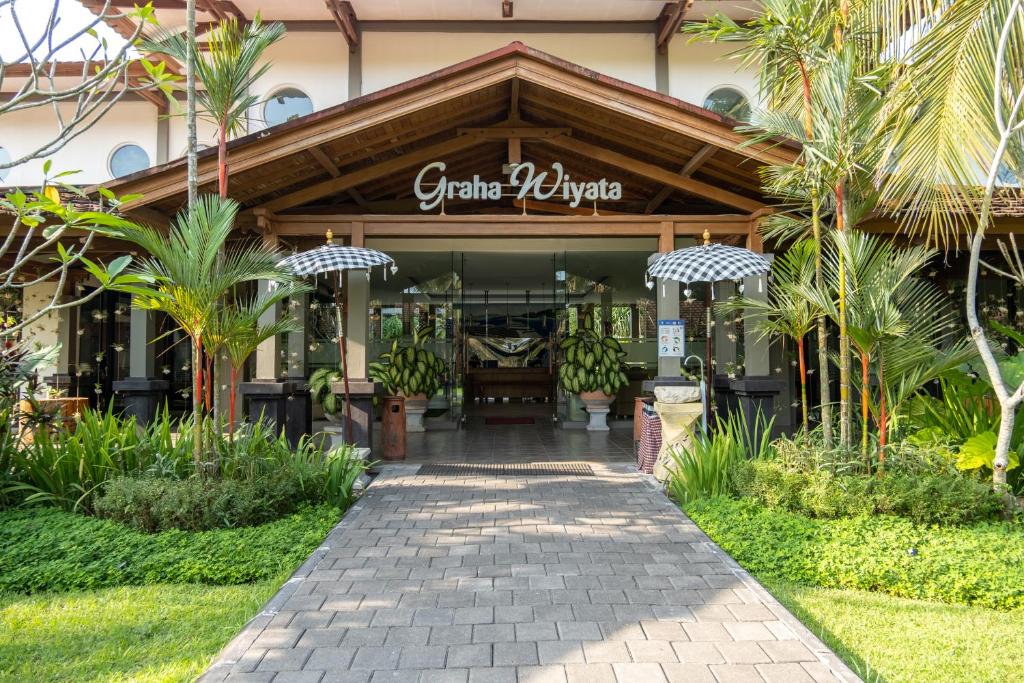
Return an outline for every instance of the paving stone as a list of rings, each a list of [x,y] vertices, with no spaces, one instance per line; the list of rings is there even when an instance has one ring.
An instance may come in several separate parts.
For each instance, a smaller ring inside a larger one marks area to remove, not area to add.
[[[680,662],[687,663],[705,664],[722,663],[725,661],[723,656],[714,643],[706,642],[673,642],[672,645]]]
[[[643,663],[652,662],[656,663],[667,662],[677,662],[678,660],[670,642],[657,640],[644,640],[640,641],[627,641],[626,645],[634,662]]]
[[[282,671],[277,673],[273,679],[273,683],[319,683],[323,677],[325,672],[319,671]]]
[[[226,683],[270,683],[275,676],[275,672],[245,672],[243,673],[231,673],[224,679]]]
[[[491,655],[492,647],[490,644],[467,644],[463,645],[454,645],[449,647],[447,653],[447,666],[452,667],[487,667],[492,665],[492,659]]]
[[[494,666],[510,666],[533,665],[538,664],[537,644],[534,642],[523,642],[521,643],[504,643],[497,645],[493,649],[493,662]]]
[[[519,623],[515,624],[515,637],[516,641],[539,641],[558,640],[558,634],[554,622],[535,622],[533,623]]]
[[[305,581],[293,585],[284,606],[221,680],[332,683],[399,681],[406,683],[561,683],[754,682],[831,683],[837,680],[785,622],[786,612],[734,572],[719,549],[690,521],[636,475],[597,464],[594,477],[460,477],[427,479],[387,468],[325,544],[329,549]],[[547,454],[551,447],[535,442],[534,432],[513,432],[502,448],[519,449],[527,458]],[[630,456],[629,434],[618,430],[622,458]],[[479,462],[492,457],[493,442],[479,442]],[[590,435],[566,435],[585,444]],[[586,457],[588,451],[575,450],[572,457]]]
[[[753,665],[743,665],[730,664],[726,665],[710,665],[710,668],[718,683],[764,683],[764,680]]]
[[[772,641],[760,642],[759,645],[774,662],[807,662],[816,661],[817,659],[806,647],[804,644],[796,640],[787,640],[785,641]]]
[[[776,663],[772,664],[760,664],[755,666],[756,670],[764,679],[767,683],[814,683],[814,680],[808,672],[798,663]]]
[[[517,683],[517,675],[515,667],[491,667],[489,668],[471,668],[469,671],[469,683]]]
[[[663,671],[669,683],[716,683],[715,677],[708,666],[704,664],[692,663],[666,663],[662,665]]]
[[[627,662],[631,660],[626,647],[624,643],[618,642],[596,641],[583,641],[583,647],[585,656],[587,663],[606,663]]]
[[[517,674],[519,683],[566,683],[566,676],[564,668],[559,665],[549,665],[547,666],[533,666],[517,667]]]
[[[557,622],[557,627],[558,635],[561,640],[580,641],[600,641],[602,638],[601,630],[598,624],[594,622],[588,622],[571,621],[567,622]]]
[[[396,668],[398,662],[400,651],[398,648],[368,646],[370,647],[362,647],[358,649],[352,662],[349,668],[356,669],[385,670]]]
[[[446,669],[435,669],[422,671],[417,683],[467,683],[468,677],[469,669],[450,668]]]
[[[564,668],[566,673],[567,683],[616,683],[614,670],[610,664],[567,664]]]
[[[612,665],[616,678],[619,683],[664,683],[666,679],[660,665],[651,663],[613,663]]]
[[[565,664],[584,663],[585,659],[581,643],[576,641],[543,641],[537,643],[539,661],[541,665],[550,664]]]
[[[300,671],[312,652],[311,648],[271,648],[266,651],[257,668],[258,671]]]
[[[447,648],[443,646],[410,646],[412,647],[401,647],[398,668],[403,669],[427,669],[440,668],[444,666],[447,652]]]

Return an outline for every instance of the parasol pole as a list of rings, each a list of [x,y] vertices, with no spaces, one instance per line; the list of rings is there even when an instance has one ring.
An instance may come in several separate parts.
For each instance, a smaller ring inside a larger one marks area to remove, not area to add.
[[[349,379],[347,365],[347,335],[344,330],[343,319],[346,313],[347,289],[345,293],[345,303],[341,299],[341,287],[340,272],[335,269],[334,274],[335,283],[334,298],[338,332],[338,340],[343,379],[346,425],[346,437],[350,440],[354,440],[351,408]],[[333,244],[333,232],[329,229],[326,234],[328,244]]]
[[[711,424],[714,373],[713,362],[712,327],[713,318],[712,313],[713,296],[712,295],[714,282],[708,280],[705,300],[706,306],[706,349],[705,376],[706,384],[705,389],[706,399],[707,423]],[[709,230],[705,229],[702,236],[705,248],[711,244]]]

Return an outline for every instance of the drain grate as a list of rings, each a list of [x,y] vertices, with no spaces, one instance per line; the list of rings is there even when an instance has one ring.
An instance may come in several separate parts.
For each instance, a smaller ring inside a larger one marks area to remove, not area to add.
[[[416,473],[420,476],[555,476],[561,475],[570,476],[595,476],[589,464],[581,463],[510,464],[506,463],[460,464],[451,464],[443,463],[422,465]]]

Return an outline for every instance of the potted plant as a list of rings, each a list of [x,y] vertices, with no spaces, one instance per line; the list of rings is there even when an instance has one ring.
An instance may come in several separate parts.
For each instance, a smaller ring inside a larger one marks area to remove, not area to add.
[[[607,416],[616,392],[629,383],[622,360],[626,354],[617,340],[611,336],[601,337],[594,329],[592,317],[588,313],[576,331],[561,342],[560,347],[565,357],[558,373],[563,386],[570,392],[578,394],[589,415],[588,431],[608,431]]]
[[[308,381],[311,397],[323,410],[325,418],[332,423],[340,423],[343,418],[342,412],[343,408],[338,399],[338,395],[333,392],[332,384],[343,381],[341,371],[336,368],[324,367],[313,372]]]
[[[424,417],[430,398],[440,389],[445,371],[445,364],[440,356],[424,347],[428,337],[428,327],[414,331],[411,345],[399,346],[398,340],[393,341],[390,351],[384,353],[374,362],[369,365],[370,378],[381,384],[386,395],[400,395],[405,398],[406,432],[425,432]]]

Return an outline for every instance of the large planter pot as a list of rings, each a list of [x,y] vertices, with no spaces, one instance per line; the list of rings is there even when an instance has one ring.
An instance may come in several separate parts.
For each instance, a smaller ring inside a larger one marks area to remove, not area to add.
[[[580,392],[579,396],[589,416],[589,421],[587,427],[587,431],[608,431],[607,417],[610,411],[610,405],[614,400],[614,396],[610,396],[600,391],[594,391],[592,392]]]
[[[405,397],[406,429],[407,433],[416,432],[422,432],[426,431],[424,421],[424,417],[428,407],[429,401],[428,397],[424,394],[417,394]]]

